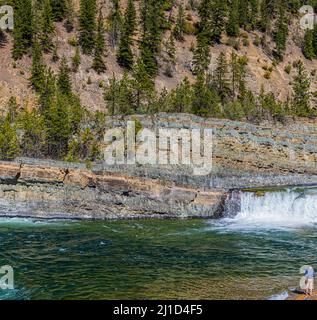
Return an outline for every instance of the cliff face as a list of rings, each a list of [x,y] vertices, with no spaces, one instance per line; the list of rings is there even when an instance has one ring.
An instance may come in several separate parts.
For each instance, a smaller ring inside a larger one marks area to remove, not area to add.
[[[143,128],[149,128],[153,130],[158,127],[182,129],[205,128],[213,130],[213,172],[207,176],[193,176],[191,169],[184,166],[178,167],[169,166],[157,167],[141,167],[121,166],[104,168],[107,170],[135,175],[174,181],[181,184],[187,184],[209,188],[220,188],[227,189],[249,187],[258,187],[280,185],[317,184],[317,121],[313,119],[309,120],[286,119],[284,123],[264,123],[257,125],[235,121],[212,119],[205,119],[189,115],[179,114],[161,114],[153,116],[133,116],[131,120],[138,119]],[[128,118],[115,117],[108,120],[113,126],[124,127]]]
[[[317,127],[315,119],[306,122],[289,120],[284,124],[270,124],[254,125],[223,120],[206,119],[185,115],[172,115],[161,114],[154,116],[135,116],[129,120],[138,120],[144,128],[153,129],[158,127],[171,128],[204,128],[213,129],[213,171],[207,176],[193,176],[192,168],[184,166],[144,166],[136,165],[106,166],[100,162],[93,165],[90,171],[84,165],[33,159],[18,159],[14,162],[0,162],[0,216],[22,216],[44,218],[110,219],[119,218],[140,218],[144,217],[175,218],[200,217],[217,218],[224,214],[223,206],[232,189],[259,187],[317,184]],[[124,127],[128,118],[109,118],[111,127]]]
[[[0,216],[19,216],[43,218],[101,219],[155,217],[181,218],[192,217],[217,217],[224,193],[220,190],[207,190],[184,187],[179,187],[172,183],[165,183],[149,179],[134,178],[122,175],[106,174],[98,175],[86,170],[69,168],[65,166],[58,165],[51,167],[38,164],[37,166],[18,163],[4,163],[0,164]]]

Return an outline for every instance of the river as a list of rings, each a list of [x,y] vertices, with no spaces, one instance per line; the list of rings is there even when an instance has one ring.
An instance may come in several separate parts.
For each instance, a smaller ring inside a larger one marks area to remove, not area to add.
[[[299,270],[302,265],[316,263],[317,253],[317,214],[314,191],[310,190],[300,191],[288,190],[281,192],[274,192],[259,196],[248,192],[243,195],[241,200],[242,210],[236,217],[217,220],[147,220],[125,221],[37,221],[29,219],[0,219],[0,265],[11,265],[14,269],[15,290],[0,290],[0,299],[265,299],[298,285],[300,277]]]

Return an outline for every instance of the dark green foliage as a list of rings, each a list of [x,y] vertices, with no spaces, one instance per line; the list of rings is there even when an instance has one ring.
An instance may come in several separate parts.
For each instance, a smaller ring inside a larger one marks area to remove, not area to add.
[[[222,102],[223,103],[227,100],[230,95],[231,90],[230,89],[229,73],[229,69],[226,57],[224,53],[222,52],[218,57],[216,70],[215,70],[213,79],[214,83],[214,87],[215,87]]]
[[[50,0],[43,0],[42,18],[41,21],[41,38],[40,36],[42,46],[44,51],[47,52],[51,50],[53,46],[52,39],[52,35],[54,31],[54,28],[52,10]]]
[[[17,136],[16,129],[15,125],[11,123],[10,118],[9,116],[5,116],[7,117],[1,119],[0,122],[0,159],[3,160],[13,160],[15,157],[19,155],[20,151],[18,138]]]
[[[229,9],[229,17],[227,26],[226,30],[228,35],[231,36],[237,36],[239,33],[239,0],[232,0],[232,2]]]
[[[315,53],[314,44],[314,34],[312,30],[307,30],[305,34],[303,45],[303,53],[306,58],[310,60],[311,60],[316,57]]]
[[[312,112],[310,103],[311,97],[310,86],[311,82],[304,67],[302,62],[299,62],[297,68],[297,74],[293,82],[293,92],[294,92],[292,105],[293,111],[297,116],[309,116]]]
[[[176,40],[180,41],[184,41],[184,36],[185,32],[186,22],[183,5],[181,3],[178,7],[178,13],[176,22],[175,26],[173,30],[173,34]]]
[[[67,63],[67,60],[64,56],[61,61],[61,63],[58,77],[57,84],[59,91],[64,95],[70,95],[72,92],[70,76],[70,70]]]
[[[288,35],[288,22],[285,16],[285,10],[283,6],[281,6],[279,11],[279,15],[275,35],[274,35],[276,46],[276,51],[278,58],[282,60],[283,58],[284,53],[286,49],[286,43]]]
[[[106,49],[105,46],[105,36],[103,16],[101,11],[100,9],[98,20],[97,33],[95,46],[94,57],[92,67],[95,71],[99,74],[103,73],[107,69],[106,66],[104,59]]]
[[[145,1],[142,1],[142,14],[143,24],[142,37],[140,45],[141,58],[148,74],[152,77],[156,76],[158,72],[158,64],[157,57],[160,51],[160,47],[162,36],[162,28],[164,23],[163,8],[164,0],[149,0]]]
[[[40,92],[43,90],[45,78],[45,69],[42,54],[41,48],[39,43],[36,39],[34,42],[32,54],[32,64],[30,82],[33,87],[35,91]]]
[[[33,22],[32,13],[32,0],[15,0],[14,3],[14,20],[13,39],[14,41],[12,51],[12,55],[15,60],[20,59],[26,54],[28,49],[32,44],[33,31],[32,20]]]
[[[125,12],[121,39],[120,37],[119,49],[117,55],[117,60],[120,66],[126,69],[131,70],[133,66],[133,62],[134,62],[132,50],[131,48],[133,44],[132,38],[134,34],[136,25],[136,13],[134,5],[133,0],[129,0],[127,8]]]
[[[204,72],[208,69],[210,62],[210,46],[207,38],[204,33],[200,33],[197,38],[197,46],[194,52],[193,66],[193,70],[194,74],[200,74]]]
[[[69,0],[50,0],[50,2],[52,10],[52,16],[55,22],[56,21],[61,21],[66,17],[67,11],[68,1],[71,1]]]
[[[81,0],[80,3],[79,29],[79,42],[82,49],[85,54],[90,54],[93,52],[95,44],[96,19],[96,0]]]
[[[109,24],[109,41],[111,48],[115,48],[117,45],[120,38],[120,36],[122,25],[122,18],[120,8],[120,0],[111,0],[112,4],[112,8],[110,14],[108,18]]]
[[[72,58],[72,68],[73,72],[77,72],[79,67],[81,63],[81,59],[79,47],[76,47],[75,55]]]

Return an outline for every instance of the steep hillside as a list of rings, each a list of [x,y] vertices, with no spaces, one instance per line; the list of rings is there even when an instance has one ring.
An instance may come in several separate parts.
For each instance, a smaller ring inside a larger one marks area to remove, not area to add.
[[[317,24],[310,29],[301,29],[299,9],[307,2],[298,0],[183,0],[0,0],[0,4],[8,4],[14,7],[14,29],[10,31],[0,31],[0,108],[2,112],[0,119],[0,159],[13,159],[18,155],[91,162],[102,159],[103,132],[107,115],[153,114],[158,112],[194,114],[200,116],[253,122],[272,121],[284,122],[289,117],[317,117]],[[317,7],[317,0],[310,0],[309,5]]]
[[[247,85],[255,93],[259,93],[263,85],[265,91],[272,91],[277,98],[284,100],[291,95],[292,89],[290,85],[295,72],[294,67],[290,74],[285,72],[285,67],[301,59],[311,76],[312,84],[312,91],[317,91],[316,80],[317,59],[309,60],[302,55],[301,43],[304,36],[304,31],[300,29],[298,16],[293,15],[290,22],[288,39],[283,61],[275,67],[269,76],[264,69],[271,67],[275,60],[272,52],[275,46],[274,42],[268,31],[267,36],[259,30],[247,31],[240,29],[240,36],[230,40],[224,31],[220,44],[211,45],[210,71],[215,69],[219,53],[224,52],[228,57],[233,49],[240,55],[244,55],[248,57],[247,74]],[[23,105],[36,106],[36,97],[29,83],[31,60],[30,53],[24,56],[21,60],[15,61],[11,58],[12,44],[12,33],[7,33],[6,41],[0,50],[0,106],[4,108],[9,97],[16,96]],[[94,110],[108,110],[103,98],[103,88],[99,87],[102,80],[107,84],[114,74],[120,79],[124,71],[117,63],[116,58],[117,46],[112,48],[107,40],[107,57],[105,58],[107,69],[105,73],[98,75],[91,67],[93,57],[81,54],[81,62],[78,71],[71,74],[74,90],[78,93],[83,104]],[[160,67],[158,75],[155,80],[158,90],[175,88],[178,83],[187,76],[192,82],[196,78],[191,71],[191,64],[193,60],[193,49],[196,44],[196,34],[184,34],[184,41],[175,41],[176,53],[175,70],[172,77],[164,75],[164,62],[161,54],[158,58]],[[68,33],[65,29],[62,22],[55,23],[54,40],[58,45],[58,56],[66,56],[70,62],[75,53],[75,47],[70,44],[73,39],[78,36],[78,30],[79,0],[73,0],[73,4],[75,19],[75,30]],[[199,20],[198,12],[192,9],[190,5],[193,1],[172,1],[171,10],[164,11],[166,19],[175,22],[177,18],[179,4],[184,5],[186,21],[193,28]],[[107,19],[114,5],[111,0],[99,1],[103,8],[106,26],[110,25]],[[133,50],[135,55],[139,54],[138,45],[141,35],[141,27],[139,22],[134,39]],[[59,65],[59,61],[51,62],[52,52],[45,54],[45,63],[57,72]],[[143,21],[140,17],[140,1],[134,1],[137,10],[138,20]],[[258,40],[265,36],[267,40],[266,45],[254,45]],[[122,15],[126,7],[126,0],[121,0],[120,4]],[[162,43],[167,40],[171,31],[167,29],[164,33]],[[109,38],[108,31],[105,38]]]

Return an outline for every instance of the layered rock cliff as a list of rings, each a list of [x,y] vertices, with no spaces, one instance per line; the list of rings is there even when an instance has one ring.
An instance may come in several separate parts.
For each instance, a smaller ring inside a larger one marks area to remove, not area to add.
[[[289,118],[285,124],[269,124],[255,125],[224,120],[206,119],[185,115],[172,115],[161,114],[153,116],[135,116],[131,118],[109,118],[109,127],[124,127],[128,119],[140,121],[142,128],[154,129],[159,127],[184,129],[201,128],[213,129],[213,170],[209,175],[203,176],[194,175],[190,166],[176,165],[151,166],[147,165],[121,165],[107,166],[102,163],[96,163],[88,170],[84,164],[77,164],[44,160],[20,158],[13,162],[0,162],[0,216],[22,216],[42,218],[110,219],[119,218],[165,217],[170,218],[204,217],[213,218],[220,217],[225,211],[223,207],[226,199],[230,199],[231,190],[256,187],[307,185],[317,185],[317,124],[315,120],[297,121]]]
[[[224,194],[222,190],[208,190],[186,187],[180,187],[172,183],[115,174],[95,174],[87,170],[69,166],[65,163],[57,163],[48,167],[39,161],[37,165],[30,165],[16,162],[12,163],[0,162],[0,216],[12,217],[17,216],[41,218],[103,219],[153,217],[158,218],[217,217],[220,213],[220,207]]]

